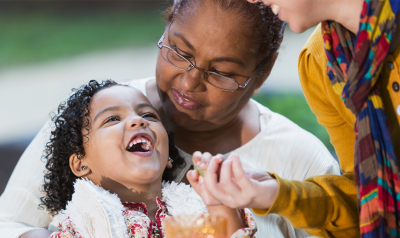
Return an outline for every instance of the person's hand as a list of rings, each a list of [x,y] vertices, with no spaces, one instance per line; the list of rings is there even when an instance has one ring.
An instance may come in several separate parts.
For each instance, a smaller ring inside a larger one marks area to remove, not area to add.
[[[233,209],[229,207],[224,205],[219,201],[212,196],[207,190],[204,183],[204,177],[199,175],[198,170],[192,170],[187,173],[187,178],[194,190],[199,194],[202,199],[204,203],[208,208],[209,212],[212,212],[222,214],[229,218],[228,227],[228,233],[232,234],[245,226],[241,217],[240,213],[237,209]],[[216,156],[212,156],[209,152],[202,153],[198,151],[192,155],[193,163],[203,171],[207,170],[208,165],[210,161],[214,159],[221,162],[224,160],[222,154],[217,154]]]
[[[206,189],[206,194],[211,197],[212,197],[214,202],[218,201],[223,204],[232,208],[251,208],[268,209],[273,204],[278,192],[278,182],[267,173],[265,171],[258,169],[243,169],[238,155],[232,153],[224,162],[217,158],[212,158],[205,173],[203,189]]]
[[[199,175],[198,171],[196,170],[190,170],[187,174],[187,178],[189,182],[193,188],[196,192],[201,197],[203,201],[206,206],[213,206],[222,205],[222,203],[213,197],[207,190],[204,183],[204,177]],[[220,154],[219,154],[213,157],[210,153],[207,152],[203,153],[197,151],[192,155],[193,163],[198,167],[204,171],[206,171],[209,163],[212,159],[215,159],[222,162],[224,157]]]

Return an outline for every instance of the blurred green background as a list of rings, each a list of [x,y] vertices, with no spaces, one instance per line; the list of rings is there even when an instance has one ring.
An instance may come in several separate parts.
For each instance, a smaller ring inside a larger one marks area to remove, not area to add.
[[[40,64],[42,65],[55,60],[83,55],[93,52],[101,52],[107,50],[130,48],[152,47],[156,48],[156,44],[163,32],[165,26],[163,12],[171,5],[173,1],[148,1],[9,1],[0,3],[0,87],[6,83],[11,83],[2,78],[3,73],[8,74],[10,69],[17,71]],[[315,116],[310,109],[300,89],[293,91],[274,89],[269,91],[268,84],[263,92],[254,96],[255,99],[272,110],[285,116],[320,139],[334,155],[334,150],[330,142],[326,130],[318,124]],[[34,135],[30,134],[18,140],[0,143],[0,163],[4,166],[0,167],[0,195],[16,162]],[[296,64],[299,51],[279,56],[288,59],[292,59],[292,64]],[[287,32],[285,37],[299,37],[291,32]],[[279,81],[280,74],[276,74],[274,80]],[[21,110],[13,108],[5,114],[12,114],[12,110]],[[8,103],[1,100],[0,107]],[[305,43],[306,35],[299,47]],[[294,71],[294,81],[298,80]],[[287,62],[282,60],[281,66]]]
[[[8,13],[0,15],[0,27],[2,34],[0,41],[0,69],[5,67],[31,63],[41,61],[47,61],[52,59],[66,57],[93,51],[131,46],[139,47],[145,45],[150,41],[156,41],[162,33],[164,27],[163,14],[162,10],[130,11],[118,9],[113,11],[105,11],[86,13],[60,14],[50,11],[29,12],[22,15]],[[272,110],[285,116],[322,140],[326,146],[331,147],[326,130],[317,123],[316,118],[309,108],[302,94],[284,93],[260,93],[253,98]]]
[[[51,9],[25,12],[22,14],[15,14],[15,12],[7,12],[0,14],[0,27],[1,31],[0,42],[0,69],[9,66],[15,66],[77,55],[93,51],[126,47],[138,47],[149,44],[148,42],[159,38],[163,32],[164,24],[161,10],[156,10],[146,9],[146,11],[141,11],[133,9],[127,10],[117,8],[108,11],[102,10],[83,12],[66,12],[52,11]]]

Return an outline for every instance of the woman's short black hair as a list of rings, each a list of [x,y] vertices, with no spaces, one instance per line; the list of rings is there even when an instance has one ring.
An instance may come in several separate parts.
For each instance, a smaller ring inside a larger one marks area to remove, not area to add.
[[[73,174],[69,164],[69,159],[71,155],[76,154],[79,160],[85,156],[84,144],[88,142],[88,134],[90,130],[90,123],[89,118],[90,112],[89,108],[91,100],[96,93],[102,90],[119,84],[111,80],[107,80],[99,83],[95,80],[91,80],[87,85],[84,85],[77,89],[73,89],[73,94],[64,102],[59,105],[57,114],[52,118],[55,128],[51,133],[50,140],[46,144],[43,158],[46,163],[46,168],[43,189],[47,196],[42,197],[40,207],[45,208],[52,214],[56,214],[66,207],[67,202],[71,200],[74,189],[73,184],[78,177]],[[172,181],[178,168],[182,168],[185,164],[185,160],[180,156],[178,151],[174,144],[173,134],[168,132],[169,142],[169,155],[173,162],[173,167],[164,171],[163,176],[163,180]],[[88,131],[84,135],[83,131]]]

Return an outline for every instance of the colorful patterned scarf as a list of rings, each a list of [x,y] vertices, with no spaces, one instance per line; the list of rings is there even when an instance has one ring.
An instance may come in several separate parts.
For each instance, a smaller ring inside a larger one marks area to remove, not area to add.
[[[400,237],[400,186],[398,164],[394,150],[380,93],[380,75],[385,57],[388,53],[397,22],[400,6],[400,0],[365,0],[361,14],[359,31],[356,36],[336,22],[327,21],[322,23],[322,30],[326,54],[328,59],[327,72],[333,88],[336,93],[342,97],[347,108],[351,110],[357,118],[354,128],[356,134],[354,167],[355,177],[359,198],[359,212],[361,237]]]

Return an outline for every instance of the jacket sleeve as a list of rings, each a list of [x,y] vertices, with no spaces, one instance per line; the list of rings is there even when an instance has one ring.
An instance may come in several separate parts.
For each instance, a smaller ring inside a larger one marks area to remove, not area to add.
[[[44,176],[45,164],[41,159],[45,144],[49,137],[50,130],[48,121],[27,148],[19,160],[9,180],[4,192],[0,198],[0,236],[11,238],[18,238],[22,235],[32,230],[47,228],[53,218],[48,213],[45,209],[40,209],[39,204],[41,203],[40,198],[46,195],[40,190],[44,180],[43,177]]]
[[[345,107],[339,96],[333,91],[326,73],[326,58],[319,26],[313,33],[299,57],[299,75],[306,100],[317,117],[319,123],[326,128],[339,159],[342,175],[324,175],[311,177],[303,181],[291,181],[280,178],[274,174],[271,175],[276,178],[279,184],[279,190],[278,195],[272,206],[268,210],[262,209],[253,209],[257,215],[265,215],[273,213],[286,217],[296,228],[302,228],[313,235],[327,237],[359,237],[359,224],[357,201],[357,193],[354,178],[353,164],[355,135],[353,130],[354,116]]]

